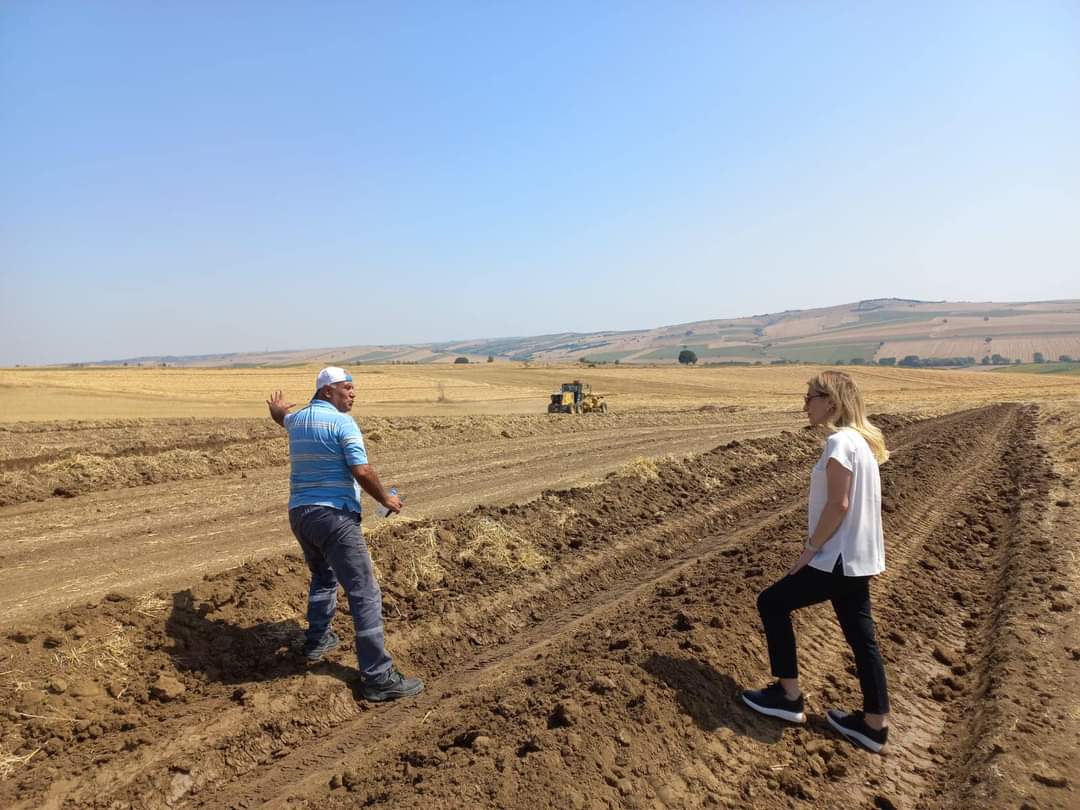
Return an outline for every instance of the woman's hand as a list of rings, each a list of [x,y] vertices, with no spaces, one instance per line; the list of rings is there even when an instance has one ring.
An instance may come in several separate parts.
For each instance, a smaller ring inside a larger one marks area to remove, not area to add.
[[[807,566],[816,554],[818,550],[808,547],[806,547],[794,565],[789,570],[787,573],[788,577],[794,575]]]

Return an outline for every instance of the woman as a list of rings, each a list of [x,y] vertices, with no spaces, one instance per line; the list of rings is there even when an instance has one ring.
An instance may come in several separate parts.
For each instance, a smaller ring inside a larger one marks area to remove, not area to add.
[[[803,405],[811,426],[825,425],[831,431],[821,456],[812,471],[809,501],[808,539],[801,555],[785,577],[758,595],[758,608],[764,625],[772,674],[779,680],[764,689],[744,691],[743,702],[760,713],[797,723],[805,723],[804,698],[799,686],[795,637],[791,620],[791,611],[827,600],[831,601],[846,639],[853,652],[863,696],[863,711],[846,713],[831,708],[827,713],[828,723],[843,736],[877,753],[887,742],[889,705],[884,667],[871,616],[869,587],[871,578],[885,570],[879,466],[889,457],[881,431],[867,421],[862,397],[853,379],[844,372],[826,371],[810,379]]]

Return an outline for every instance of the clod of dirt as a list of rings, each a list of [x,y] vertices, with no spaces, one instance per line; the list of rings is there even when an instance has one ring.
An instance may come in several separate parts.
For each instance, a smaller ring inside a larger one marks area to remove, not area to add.
[[[448,735],[438,742],[438,747],[443,751],[453,748],[459,748],[466,749],[473,748],[476,740],[483,736],[481,732],[475,729],[470,729],[460,732],[452,736]]]
[[[348,791],[353,792],[360,786],[360,779],[358,775],[354,770],[346,769],[341,776],[341,783]]]
[[[552,729],[557,728],[570,727],[580,722],[581,716],[581,707],[575,702],[571,700],[560,702],[548,718],[548,727]]]
[[[815,739],[811,739],[805,745],[805,749],[809,755],[818,754],[824,761],[828,762],[835,753],[835,748],[832,742],[827,740]]]
[[[816,794],[809,786],[792,774],[786,773],[780,776],[779,785],[783,792],[793,797],[807,801],[811,801],[816,798]]]
[[[1036,781],[1049,787],[1058,788],[1064,788],[1068,786],[1068,781],[1066,777],[1044,770],[1040,770],[1032,772],[1032,778]]]
[[[1072,502],[1067,499],[1060,499],[1055,502],[1055,505],[1062,508],[1067,508],[1072,506]]]
[[[677,616],[673,626],[675,630],[683,632],[689,631],[694,628],[694,623],[692,619],[684,613],[680,611]]]
[[[186,691],[186,687],[177,679],[167,675],[161,674],[155,681],[151,687],[150,692],[151,696],[161,701],[166,702],[174,700],[183,695]]]
[[[533,736],[526,739],[522,742],[517,750],[517,756],[524,758],[530,753],[538,752],[542,750],[542,746],[539,740],[534,736]]]
[[[494,742],[491,737],[484,735],[477,735],[472,742],[472,750],[480,754],[490,753],[494,748]]]
[[[16,643],[25,644],[30,642],[34,638],[34,634],[31,632],[19,630],[14,630],[7,635],[8,639]]]
[[[893,798],[889,796],[881,794],[877,794],[873,799],[874,807],[878,810],[899,810],[899,806]]]
[[[601,675],[594,680],[590,688],[594,693],[601,694],[606,694],[615,690],[617,686],[613,680],[607,676]]]
[[[68,694],[77,698],[99,698],[103,696],[104,692],[101,686],[95,682],[90,680],[73,681],[68,688]]]
[[[1072,611],[1074,607],[1072,603],[1066,600],[1060,600],[1056,599],[1051,602],[1050,611],[1059,613]]]
[[[835,761],[830,763],[827,770],[828,776],[832,779],[840,779],[847,775],[848,769],[846,765],[843,762]]]
[[[940,646],[935,646],[932,653],[933,657],[940,663],[946,666],[951,666],[954,662],[954,657],[946,651]]]
[[[763,575],[763,569],[760,567],[751,567],[746,569],[744,573],[747,578],[759,577]]]
[[[888,638],[894,643],[900,645],[906,644],[906,640],[905,636],[898,631],[892,629],[888,634]]]
[[[54,677],[49,680],[46,685],[46,689],[53,694],[62,694],[67,691],[69,687],[67,681],[59,677]]]
[[[566,793],[566,799],[572,810],[583,810],[586,806],[585,796],[574,788],[567,788]]]

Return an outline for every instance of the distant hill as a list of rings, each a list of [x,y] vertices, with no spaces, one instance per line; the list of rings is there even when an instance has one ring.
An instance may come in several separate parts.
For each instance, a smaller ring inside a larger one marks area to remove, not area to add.
[[[912,355],[924,359],[971,358],[971,362],[1032,362],[1038,352],[1049,362],[1063,355],[1080,358],[1080,300],[1010,303],[933,302],[898,299],[876,299],[826,308],[792,311],[733,319],[711,320],[641,330],[570,333],[404,345],[365,345],[307,350],[184,356],[157,356],[108,361],[97,365],[163,365],[217,367],[267,367],[314,363],[346,365],[404,362],[427,363],[450,362],[461,355],[479,363],[491,356],[498,360],[559,363],[572,362],[659,364],[676,363],[681,349],[693,350],[700,363],[842,362],[897,361]]]

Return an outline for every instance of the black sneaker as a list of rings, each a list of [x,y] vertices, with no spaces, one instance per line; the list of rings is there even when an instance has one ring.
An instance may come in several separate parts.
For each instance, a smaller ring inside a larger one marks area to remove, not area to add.
[[[859,711],[846,714],[836,709],[828,709],[826,716],[829,724],[839,733],[850,740],[875,753],[880,753],[887,741],[888,735],[888,727],[876,731],[866,724],[863,711]]]
[[[411,678],[407,677],[397,669],[393,669],[384,679],[377,681],[369,681],[365,679],[360,685],[360,694],[366,700],[376,702],[390,701],[419,694],[424,688],[423,682],[418,678]]]
[[[742,693],[742,699],[744,703],[757,712],[794,723],[805,723],[806,719],[804,711],[804,698],[801,693],[797,699],[789,700],[778,680],[764,689],[756,690],[747,690]]]
[[[303,653],[308,662],[315,663],[320,661],[331,651],[338,647],[340,640],[334,629],[328,629],[321,639],[317,642],[313,643],[309,641],[304,644]]]

